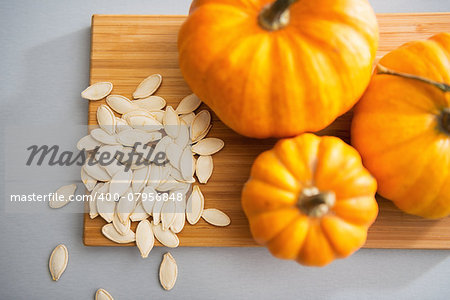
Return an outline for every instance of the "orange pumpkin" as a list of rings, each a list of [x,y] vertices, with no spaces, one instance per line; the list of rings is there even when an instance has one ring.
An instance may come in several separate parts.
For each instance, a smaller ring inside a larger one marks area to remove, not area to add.
[[[368,228],[376,218],[378,211],[378,206],[375,199],[376,181],[362,165],[360,157],[356,150],[336,137],[319,137],[313,134],[306,133],[295,138],[280,140],[274,148],[259,155],[253,165],[250,178],[245,185],[242,194],[242,205],[249,222],[253,237],[260,244],[267,246],[271,253],[276,257],[295,260],[304,265],[321,266],[328,264],[334,259],[346,257],[361,247],[365,242]]]
[[[427,40],[410,42],[384,56],[379,63],[378,73],[374,75],[366,93],[356,107],[352,127],[352,143],[361,154],[364,164],[378,181],[379,186],[378,190],[379,194],[391,200],[403,211],[428,218],[439,218],[450,214],[450,63],[450,33],[441,33]]]
[[[182,73],[189,86],[218,116],[224,123],[239,133],[247,136],[260,138],[293,136],[306,131],[316,131],[324,128],[339,116],[349,110],[361,96],[370,80],[373,62],[378,42],[378,27],[375,15],[367,0],[278,0],[273,3],[267,0],[197,0],[192,3],[190,15],[180,29],[178,40],[179,62]]]

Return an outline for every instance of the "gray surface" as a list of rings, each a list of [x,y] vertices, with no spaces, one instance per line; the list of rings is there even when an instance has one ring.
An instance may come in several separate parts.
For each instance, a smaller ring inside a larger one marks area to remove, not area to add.
[[[171,298],[177,297],[207,299],[243,298],[350,299],[444,299],[450,297],[450,260],[446,251],[361,250],[349,259],[338,261],[323,269],[312,269],[272,258],[265,249],[237,248],[180,248],[171,251],[179,264],[179,277],[176,287],[169,294],[160,288],[157,277],[161,255],[167,249],[155,248],[148,260],[141,260],[136,248],[89,248],[82,245],[82,219],[80,214],[51,211],[45,205],[30,214],[6,212],[3,204],[0,208],[0,299],[92,299],[95,289],[102,287],[111,292],[116,299]],[[189,1],[134,0],[72,1],[1,0],[0,5],[0,51],[1,56],[0,87],[2,97],[1,172],[0,190],[3,196],[10,180],[5,171],[6,134],[13,123],[35,129],[27,137],[39,134],[41,128],[52,126],[69,130],[69,135],[60,130],[54,133],[54,138],[66,145],[72,145],[76,136],[82,136],[85,131],[80,125],[86,122],[87,104],[77,96],[88,82],[89,36],[90,18],[92,14],[187,14]],[[371,2],[377,12],[450,11],[450,1],[436,0],[380,0]],[[70,259],[68,269],[57,284],[50,280],[47,267],[49,252],[61,241],[69,247]],[[59,167],[44,171],[45,183],[35,188],[37,192],[50,192],[63,183],[77,179],[79,170],[75,167],[67,168]],[[35,176],[25,172],[22,179],[25,187],[37,180]]]

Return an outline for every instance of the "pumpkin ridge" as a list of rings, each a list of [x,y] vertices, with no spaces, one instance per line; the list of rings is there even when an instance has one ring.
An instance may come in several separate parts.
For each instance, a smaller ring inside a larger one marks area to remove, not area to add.
[[[377,149],[376,151],[371,151],[370,153],[379,157],[375,159],[377,159],[384,154],[388,154],[393,151],[398,151],[398,147],[408,146],[405,144],[409,144],[415,142],[424,137],[425,137],[430,134],[430,130],[434,130],[436,126],[428,126],[430,127],[426,128],[421,132],[407,139],[403,140],[400,141],[392,145],[388,145],[384,148]],[[362,157],[362,162],[367,161],[367,158]],[[392,128],[388,129],[392,131]],[[369,152],[364,152],[367,154]]]
[[[352,74],[352,68],[349,68],[348,64],[344,62],[339,53],[335,53],[336,49],[332,45],[321,40],[317,37],[300,30],[297,28],[291,28],[297,35],[291,35],[293,40],[295,40],[295,45],[298,45],[298,40],[303,46],[307,44],[299,37],[301,36],[308,41],[308,46],[312,52],[317,52],[322,54],[322,57],[326,58],[329,67],[325,73],[326,76],[320,76],[328,78],[333,77],[335,82],[331,86],[327,80],[326,87],[340,93],[339,97],[331,97],[322,98],[322,109],[326,109],[329,110],[333,106],[333,115],[337,116],[332,119],[323,120],[322,124],[331,124],[334,120],[352,107],[357,100],[350,101],[351,97],[343,95],[344,90],[348,91],[353,89],[353,85],[342,78],[343,70],[345,65],[345,70],[348,74]],[[318,77],[318,75],[312,76],[308,72],[303,72],[303,78]],[[347,100],[339,103],[333,99],[340,97]],[[324,71],[321,66],[320,73],[324,74]],[[315,130],[317,128],[311,128],[311,130]],[[340,85],[345,87],[339,88]],[[316,73],[319,70],[315,69]],[[326,54],[325,48],[328,52]],[[339,67],[338,64],[342,64]],[[358,94],[362,94],[362,90],[361,92]],[[306,94],[305,97],[309,97]],[[299,69],[303,71],[300,67]]]
[[[394,200],[394,199],[403,198],[405,194],[406,194],[410,191],[412,186],[415,186],[418,181],[422,179],[422,174],[428,163],[433,157],[429,155],[426,162],[422,162],[421,167],[420,165],[420,170],[416,172],[415,176],[416,176],[413,180],[409,182],[408,187],[409,188],[405,188],[403,192],[395,194],[392,198],[397,206],[398,200]],[[414,208],[415,211],[420,211],[420,208],[425,205],[429,205],[426,203],[415,203]],[[433,147],[433,143],[427,143],[427,145],[426,149],[422,149],[421,153],[423,153],[429,151],[429,149]],[[412,175],[410,172],[408,175],[410,178]],[[429,137],[431,141],[435,138]],[[383,153],[382,156],[385,156],[386,153]],[[384,193],[379,192],[383,196]],[[389,199],[392,197],[385,197]],[[408,145],[404,147],[408,148]],[[396,150],[399,151],[398,147]]]
[[[358,204],[352,204],[353,201],[359,202],[357,201],[363,199],[374,201],[369,195],[357,195],[359,196],[354,196],[350,198],[344,198],[338,201],[336,201],[336,205],[329,209],[334,213],[336,217],[341,219],[350,224],[352,224],[356,226],[365,226],[369,227],[375,220],[378,214],[378,210],[377,208],[377,212],[372,220],[368,222],[367,221],[363,221],[356,219],[349,219],[345,216],[341,215],[340,213],[335,210],[336,206],[343,205],[347,202],[352,206],[356,205]],[[370,208],[372,207],[370,207],[364,211],[359,211],[359,215],[366,214],[370,213]],[[378,205],[376,201],[375,200],[375,204],[378,208]]]
[[[426,198],[419,202],[420,203],[415,203],[412,209],[408,209],[408,211],[414,214],[416,214],[421,211],[422,211],[422,209],[426,211],[426,208],[431,206],[429,205],[434,205],[434,200],[433,198],[427,199]],[[423,178],[422,174],[424,173],[423,168],[424,170],[427,166],[429,161],[437,158],[433,155],[434,156],[430,155],[429,154],[427,162],[423,164],[421,172],[417,173],[420,175],[416,179],[410,186],[411,187],[416,186],[418,181],[422,180]],[[436,142],[428,144],[428,149],[430,148],[434,148],[437,146],[433,145],[437,142],[435,141]],[[446,182],[447,181],[443,180],[442,185],[439,191],[441,191]],[[402,197],[406,194],[402,194],[398,197]],[[427,200],[425,203],[425,199]],[[439,195],[439,193],[436,194]],[[448,178],[448,173],[447,176]],[[409,188],[408,191],[410,190]]]
[[[314,185],[314,175],[316,171],[317,165],[318,149],[321,142],[321,140],[316,136],[310,133],[305,133],[305,134],[296,138],[294,138],[295,143],[301,156],[301,158],[305,166],[307,166],[310,170],[311,179],[310,185]],[[307,137],[312,137],[315,141],[319,142],[315,144],[314,151],[315,149],[315,153],[314,155],[315,159],[312,165],[310,163],[307,159],[306,155],[307,154],[303,152],[304,148],[302,144],[305,142],[304,139],[305,135]]]
[[[319,225],[320,231],[321,231],[330,247],[334,253],[335,257],[338,258],[342,258],[339,254],[338,256],[337,249],[335,247],[335,246],[331,240],[328,233],[324,228],[322,223],[320,220]]]
[[[210,65],[205,70],[203,78],[214,78],[215,68],[216,70],[217,66],[227,60],[230,57],[226,54],[233,52],[231,51],[236,51],[237,47],[244,41],[255,36],[244,36],[241,34],[237,34],[234,40],[231,44],[224,45],[223,49],[218,50],[215,56],[210,59]],[[215,97],[210,97],[212,93],[216,92],[215,88],[209,85],[213,84],[212,80],[207,80],[205,83],[207,87],[206,92],[208,96],[209,101],[208,105],[215,109],[217,115],[224,113],[224,111],[217,110],[216,106]],[[228,73],[226,81],[229,81],[231,76],[232,77],[236,75],[232,72]],[[246,73],[250,72],[249,68]],[[235,127],[235,124],[232,125]]]
[[[265,43],[261,42],[260,41],[258,48],[254,50],[254,54],[251,58],[250,62],[248,64],[248,74],[251,74],[253,69],[254,69],[254,65],[259,58],[258,55],[264,45],[265,47]],[[246,107],[248,106],[253,107],[255,103],[247,102],[242,102],[241,105],[242,105],[242,109],[238,111],[239,115],[239,118],[242,118],[245,113],[245,111],[247,111]],[[248,83],[253,79],[252,76],[246,76],[246,77],[245,81],[242,86],[243,91],[241,92],[245,95],[247,95],[251,89],[248,89]],[[271,124],[270,125],[266,125],[265,131],[270,131],[270,135],[271,135],[275,132],[273,128],[277,128]],[[266,110],[265,113],[272,111],[273,111],[273,107],[272,105],[270,110]],[[261,117],[264,119],[268,119],[266,115],[265,115]],[[270,45],[270,46],[272,51],[273,46],[274,45]],[[269,44],[273,43],[271,42],[273,41],[268,41]],[[255,36],[260,34],[256,33]],[[251,36],[255,38],[257,37]],[[268,102],[271,103],[272,101]],[[242,97],[245,98],[247,97]]]
[[[435,205],[434,201],[431,200],[433,200],[432,198],[424,208],[423,206],[423,211],[427,213],[427,214],[431,214],[435,215],[434,212],[434,210],[432,209]],[[450,180],[450,171],[447,171],[447,173],[444,179],[441,187],[439,191],[439,192],[436,193],[437,196],[441,195],[443,191],[446,187],[446,182],[449,182]],[[450,207],[448,207],[443,214],[440,214],[437,218],[443,217],[447,215],[450,211]],[[449,168],[446,169],[448,170],[450,169],[450,165],[449,163],[446,164],[449,165]],[[450,162],[450,159],[447,161]],[[432,217],[430,218],[434,218],[436,217]]]
[[[289,166],[280,158],[280,154],[276,151],[275,150],[275,155],[280,163],[292,176],[293,177],[299,182],[301,187],[303,188],[304,184],[301,179],[296,176],[297,175],[295,171],[294,173],[293,171],[290,166]],[[276,147],[283,141],[278,141],[274,147],[274,148],[278,148]],[[296,149],[297,151],[299,150],[297,149]],[[297,152],[296,154],[298,154]]]
[[[275,239],[278,235],[289,227],[293,224],[298,221],[299,217],[304,216],[305,216],[304,214],[299,211],[299,214],[295,217],[284,227],[276,234],[265,242],[264,245],[267,245]],[[307,216],[306,220],[308,223],[308,229],[304,239],[303,242],[303,244],[307,236],[310,229],[310,221]],[[300,247],[299,251],[301,251],[301,248],[303,247]]]

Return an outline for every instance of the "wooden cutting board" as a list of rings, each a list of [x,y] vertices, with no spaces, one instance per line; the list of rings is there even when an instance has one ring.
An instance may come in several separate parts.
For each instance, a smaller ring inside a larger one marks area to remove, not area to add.
[[[163,77],[163,83],[156,94],[165,98],[169,105],[175,105],[185,96],[191,93],[189,88],[184,81],[178,66],[177,49],[177,32],[186,16],[105,15],[94,15],[92,19],[92,44],[90,66],[90,82],[111,81],[114,85],[113,94],[120,94],[131,98],[132,93],[141,80],[153,73],[160,73]],[[180,246],[256,246],[250,235],[248,224],[240,205],[240,194],[242,186],[247,179],[252,162],[257,155],[274,144],[275,140],[257,140],[245,138],[234,133],[214,116],[212,129],[209,136],[218,137],[224,140],[226,145],[224,149],[214,156],[215,170],[209,183],[201,188],[205,196],[205,208],[220,208],[231,217],[232,224],[225,228],[219,228],[206,224],[202,219],[195,227],[188,224],[180,234]],[[427,220],[401,213],[390,201],[379,198],[380,212],[377,220],[370,229],[365,248],[403,248],[450,249],[450,218],[434,221]],[[378,58],[407,41],[427,38],[434,34],[445,31],[450,32],[450,13],[378,14],[380,28],[380,42]],[[105,223],[100,217],[91,220],[86,213],[84,219],[84,244],[88,246],[120,246],[102,237],[101,228]],[[351,119],[351,111],[338,119],[319,134],[335,135],[349,142],[349,130]],[[96,124],[96,109],[103,101],[90,101],[89,112],[89,125]]]

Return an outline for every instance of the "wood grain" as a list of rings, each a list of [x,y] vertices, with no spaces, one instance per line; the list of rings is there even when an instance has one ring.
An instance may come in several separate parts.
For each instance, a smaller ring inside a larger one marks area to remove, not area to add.
[[[90,73],[90,82],[111,81],[114,85],[113,93],[130,97],[136,86],[147,76],[154,73],[163,74],[163,83],[156,94],[164,97],[170,105],[175,105],[185,96],[191,93],[178,68],[177,45],[177,32],[186,16],[100,15],[95,15],[92,19],[92,41]],[[250,235],[247,221],[241,209],[240,200],[241,189],[248,176],[252,162],[257,155],[274,144],[274,140],[257,140],[245,138],[234,133],[214,116],[210,136],[219,137],[225,141],[226,145],[222,151],[214,156],[215,171],[209,183],[201,188],[205,196],[205,207],[215,207],[223,210],[232,218],[232,224],[224,228],[217,228],[207,224],[202,219],[195,227],[188,224],[179,236],[181,246],[256,246]],[[450,249],[450,218],[433,221],[423,219],[402,213],[389,201],[379,198],[380,212],[378,219],[371,228],[365,248],[403,248]],[[422,14],[378,14],[380,26],[380,45],[377,55],[378,59],[387,52],[410,40],[423,39],[442,31],[450,32],[450,14],[444,13]],[[105,223],[100,217],[92,220],[85,213],[84,222],[84,244],[90,246],[120,246],[102,237],[101,228]],[[350,112],[339,118],[331,125],[318,134],[337,135],[349,143],[349,129],[352,113]],[[96,124],[96,109],[103,101],[90,102],[88,124]]]

